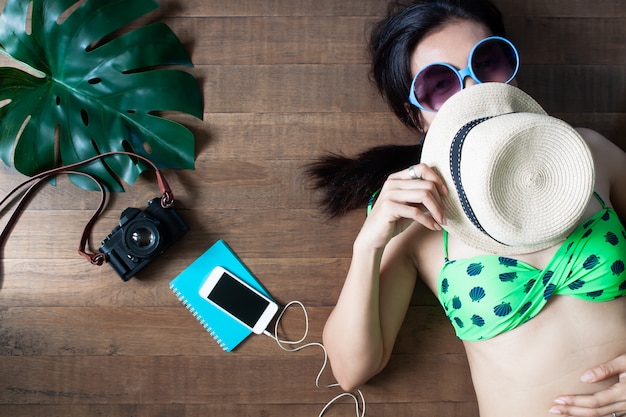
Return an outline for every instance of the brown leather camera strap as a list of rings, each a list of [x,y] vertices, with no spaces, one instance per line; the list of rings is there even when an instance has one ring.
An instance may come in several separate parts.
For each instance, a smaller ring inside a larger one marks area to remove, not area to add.
[[[107,260],[102,253],[94,254],[85,251],[93,226],[104,209],[106,198],[106,191],[101,182],[93,175],[88,173],[76,170],[97,160],[113,155],[125,155],[139,159],[152,167],[156,174],[158,184],[162,194],[160,202],[163,208],[171,207],[174,202],[174,196],[168,184],[160,170],[148,159],[140,155],[130,152],[116,151],[97,155],[91,158],[72,164],[48,170],[31,177],[15,187],[0,201],[0,208],[25,186],[30,185],[22,194],[16,206],[0,234],[0,249],[1,249],[12,228],[15,224],[28,201],[41,184],[53,177],[62,174],[81,175],[90,178],[100,188],[101,199],[98,207],[86,225],[79,243],[78,253],[95,265],[101,265]]]

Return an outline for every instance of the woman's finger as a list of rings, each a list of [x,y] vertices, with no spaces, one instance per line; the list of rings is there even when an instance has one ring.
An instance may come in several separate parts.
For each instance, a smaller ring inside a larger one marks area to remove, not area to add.
[[[619,417],[626,412],[626,389],[618,384],[607,389],[594,394],[588,395],[562,396],[555,401],[556,405],[549,412],[557,415],[563,415],[581,417],[597,417],[609,415],[615,411]]]
[[[380,219],[387,219],[386,222],[390,223],[394,223],[404,219],[408,219],[419,223],[431,230],[441,230],[441,225],[443,222],[443,211],[437,193],[431,194],[431,189],[436,189],[433,184],[425,184],[418,187],[400,188],[389,187],[381,192],[368,217],[369,220]]]
[[[584,382],[592,383],[597,382],[618,374],[622,373],[626,373],[626,353],[617,357],[612,360],[594,367],[584,373],[581,379]]]
[[[445,184],[438,174],[431,168],[424,164],[416,164],[408,168],[390,175],[388,179],[399,179],[417,181],[421,180],[431,182],[435,184],[439,193],[442,195],[447,195],[447,189]]]

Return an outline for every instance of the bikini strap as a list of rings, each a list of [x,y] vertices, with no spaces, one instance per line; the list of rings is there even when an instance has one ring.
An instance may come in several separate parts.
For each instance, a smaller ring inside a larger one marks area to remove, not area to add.
[[[596,191],[593,192],[593,193],[596,198],[601,205],[602,205],[603,209],[607,209],[608,208],[605,202],[604,201]]]
[[[444,261],[447,262],[449,261],[448,252],[448,234],[447,230],[444,229],[443,232],[443,243],[444,257]]]

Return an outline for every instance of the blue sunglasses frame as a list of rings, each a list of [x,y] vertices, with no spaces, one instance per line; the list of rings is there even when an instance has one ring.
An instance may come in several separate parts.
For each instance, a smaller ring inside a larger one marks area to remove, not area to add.
[[[519,52],[512,42],[505,38],[497,36],[492,36],[483,39],[474,45],[468,58],[467,68],[459,70],[448,63],[440,62],[432,63],[421,69],[412,80],[409,97],[408,98],[411,104],[422,110],[435,113],[435,112],[439,111],[426,108],[419,103],[415,95],[415,83],[419,76],[426,70],[435,65],[444,66],[451,69],[456,74],[459,81],[460,91],[465,88],[464,81],[468,76],[478,84],[484,83],[478,79],[472,68],[472,58],[477,48],[487,41],[496,40],[502,41],[510,46],[515,55],[516,65],[512,75],[508,80],[503,82],[507,84],[513,80],[517,74],[520,64]]]

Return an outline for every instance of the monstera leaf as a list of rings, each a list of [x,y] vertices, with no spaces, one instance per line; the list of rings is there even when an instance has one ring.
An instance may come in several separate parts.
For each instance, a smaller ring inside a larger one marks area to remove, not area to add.
[[[26,65],[27,72],[11,67],[0,67],[0,158],[8,165],[29,176],[54,167],[80,161],[101,153],[113,151],[131,151],[147,157],[160,168],[176,168],[193,169],[195,157],[194,136],[185,126],[163,116],[169,112],[185,113],[202,118],[203,104],[198,84],[192,75],[173,66],[193,66],[180,41],[166,25],[158,22],[130,30],[128,24],[160,6],[152,0],[8,0],[0,17],[0,51]],[[113,156],[90,165],[86,170],[99,178],[110,190],[123,191],[120,179],[131,185],[146,166],[127,156]],[[81,187],[92,188],[93,184],[81,176],[75,176],[72,180]]]

